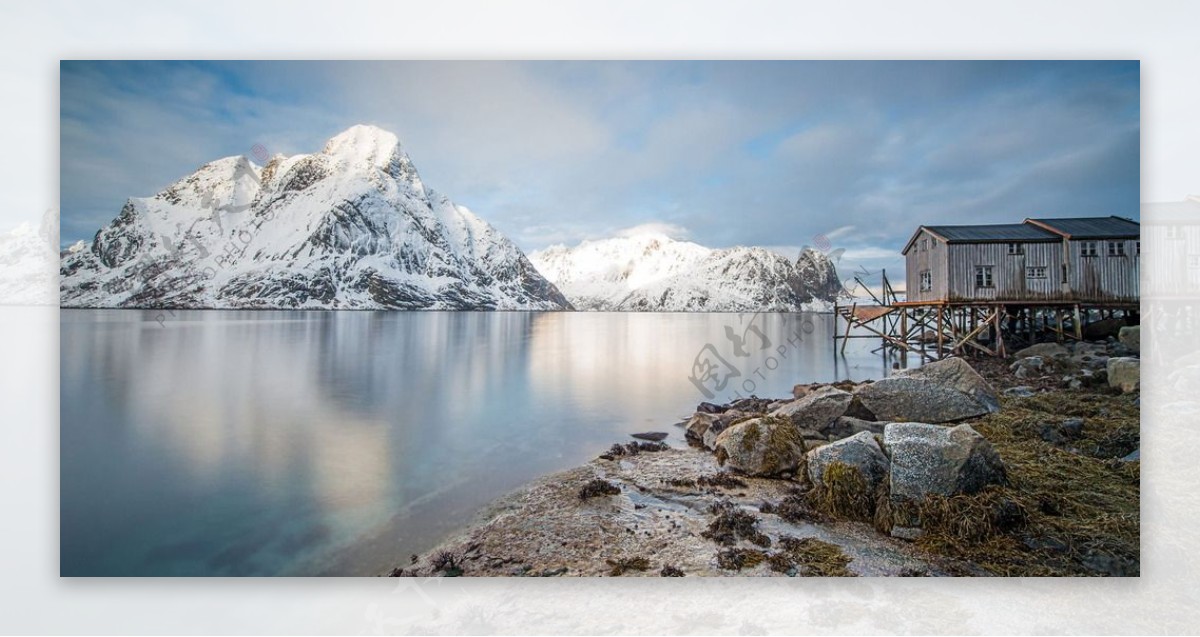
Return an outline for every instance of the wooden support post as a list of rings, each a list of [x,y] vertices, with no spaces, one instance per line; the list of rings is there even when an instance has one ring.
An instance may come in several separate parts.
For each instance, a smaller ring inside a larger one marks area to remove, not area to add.
[[[851,329],[853,325],[857,303],[853,303],[850,311],[846,318],[847,320],[847,325],[841,348],[841,353],[844,354],[846,346],[847,345]]]
[[[939,306],[937,310],[938,314],[937,323],[937,343],[938,347],[937,358],[940,360],[944,355],[944,314],[945,310],[943,307]]]
[[[1077,303],[1074,307],[1074,327],[1075,337],[1078,341],[1083,339],[1082,324],[1080,311],[1080,307]]]
[[[907,368],[908,334],[908,326],[907,321],[908,309],[902,307],[899,320],[900,322],[900,332],[901,340],[904,342],[905,346],[900,352],[901,360],[901,366]]]
[[[997,356],[1002,357],[1005,355],[1004,343],[1002,330],[1003,328],[1003,316],[1005,313],[1002,307],[998,307],[995,314],[996,341],[994,344],[994,348]]]
[[[926,323],[927,325],[926,317],[927,309],[922,308],[916,311],[919,312],[921,316],[919,337],[921,356],[924,361],[926,354]]]

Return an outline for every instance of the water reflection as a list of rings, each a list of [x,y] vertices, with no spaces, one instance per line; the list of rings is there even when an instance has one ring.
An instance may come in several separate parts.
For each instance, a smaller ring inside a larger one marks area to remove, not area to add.
[[[465,522],[487,501],[538,475],[578,464],[630,433],[651,428],[670,430],[677,444],[678,430],[668,426],[704,398],[687,378],[701,346],[731,347],[723,328],[750,318],[723,314],[292,312],[184,311],[159,323],[151,311],[62,311],[61,568],[64,575],[156,575],[375,574],[409,553],[422,551]],[[774,346],[737,359],[747,379],[757,365],[754,388],[758,395],[787,395],[795,382],[880,375],[881,362],[863,351],[834,369],[830,316],[769,315],[757,319]],[[779,350],[807,322],[812,335]]]

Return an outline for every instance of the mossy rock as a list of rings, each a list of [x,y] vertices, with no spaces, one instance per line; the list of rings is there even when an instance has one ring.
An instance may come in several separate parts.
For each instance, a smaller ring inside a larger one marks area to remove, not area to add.
[[[755,476],[773,476],[788,472],[794,472],[803,465],[806,446],[799,430],[788,419],[772,417],[751,418],[727,428],[715,439],[716,456],[719,463],[743,474]]]

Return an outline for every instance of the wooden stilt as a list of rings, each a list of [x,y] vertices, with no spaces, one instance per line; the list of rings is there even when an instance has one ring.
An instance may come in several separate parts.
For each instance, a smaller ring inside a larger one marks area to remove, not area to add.
[[[854,312],[857,306],[857,303],[853,303],[849,315],[846,317],[847,321],[846,329],[841,348],[841,353],[844,355],[847,343],[848,343],[850,332],[853,326],[854,316]]]

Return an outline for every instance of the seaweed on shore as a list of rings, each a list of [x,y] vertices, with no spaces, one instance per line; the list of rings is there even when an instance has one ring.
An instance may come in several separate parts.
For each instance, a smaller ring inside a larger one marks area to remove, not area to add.
[[[814,521],[822,517],[812,506],[804,495],[796,493],[791,493],[780,502],[773,506],[773,512],[786,521],[794,523]]]
[[[872,521],[875,514],[877,495],[870,487],[861,472],[854,467],[840,462],[832,462],[823,471],[821,484],[814,486],[806,495],[806,501],[812,509],[831,517],[863,521]]]
[[[431,563],[431,566],[434,572],[439,572],[448,577],[456,577],[461,576],[464,572],[458,556],[449,551],[442,551],[436,555]]]
[[[752,568],[765,561],[767,558],[766,554],[762,551],[754,549],[733,548],[720,551],[717,555],[717,562],[719,567],[726,570],[732,570],[739,571],[745,568]]]
[[[725,488],[730,489],[747,487],[747,483],[737,478],[726,472],[719,472],[714,474],[702,475],[696,481],[699,486]]]
[[[601,496],[619,495],[621,492],[619,487],[604,479],[596,478],[586,483],[579,491],[579,499],[585,501],[591,498]]]
[[[744,539],[760,547],[770,547],[771,539],[757,528],[759,518],[737,507],[713,505],[716,516],[710,523],[708,529],[701,533],[702,537],[708,538],[721,545],[732,546],[740,539]]]
[[[689,478],[669,479],[664,482],[670,486],[686,488],[695,488],[700,487],[730,489],[741,488],[747,488],[747,483],[726,472],[716,472],[718,473],[704,475],[694,478]]]
[[[813,538],[798,539],[794,537],[784,536],[779,539],[780,550],[772,561],[772,570],[782,569],[786,573],[788,563],[796,567],[801,575],[824,577],[853,577],[857,575],[846,567],[853,560],[836,545]]]
[[[651,453],[664,451],[670,449],[670,446],[663,442],[634,441],[624,444],[614,443],[607,452],[603,453],[598,457],[608,460],[612,460],[622,456],[636,456],[643,452],[647,452]]]
[[[660,572],[660,577],[684,577],[685,573],[680,569],[672,565],[664,565]]]
[[[606,562],[610,568],[609,576],[621,576],[629,571],[639,571],[644,572],[650,568],[650,563],[648,559],[644,557],[639,556],[630,558],[607,559]]]

